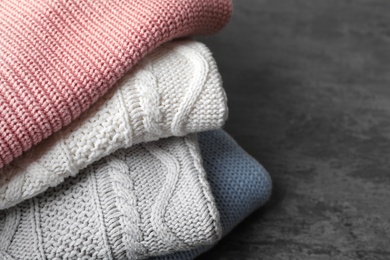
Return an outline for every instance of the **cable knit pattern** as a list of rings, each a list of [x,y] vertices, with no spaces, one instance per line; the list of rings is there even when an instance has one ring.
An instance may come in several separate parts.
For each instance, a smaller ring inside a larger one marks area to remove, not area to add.
[[[182,40],[166,43],[147,56],[106,95],[74,122],[56,134],[46,140],[24,155],[0,170],[0,208],[5,208],[16,204],[62,182],[64,178],[78,173],[82,169],[97,160],[121,148],[129,147],[134,144],[155,140],[159,138],[218,128],[222,126],[227,116],[226,98],[215,62],[206,46],[198,42]]]
[[[234,227],[255,210],[262,206],[269,198],[271,194],[272,186],[271,178],[266,170],[252,157],[243,150],[227,133],[222,130],[198,133],[199,145],[204,163],[204,168],[207,174],[207,178],[215,200],[217,208],[220,214],[221,223],[223,235],[229,233]],[[189,260],[193,259],[200,254],[210,249],[210,246],[203,246],[192,250],[154,258],[150,259],[159,260]]]
[[[74,120],[101,96],[138,61],[147,53],[162,43],[172,39],[195,34],[209,34],[217,32],[228,22],[231,12],[231,0],[106,0],[41,0],[37,1],[23,0],[2,0],[0,6],[0,168]]]
[[[173,137],[145,145],[137,145],[126,150],[121,150],[89,166],[75,177],[70,177],[60,185],[4,211],[0,211],[0,256],[12,259],[140,259],[181,250],[189,249],[214,242],[221,234],[218,213],[207,182],[204,170],[195,164],[201,160],[195,135],[190,135],[185,137]]]

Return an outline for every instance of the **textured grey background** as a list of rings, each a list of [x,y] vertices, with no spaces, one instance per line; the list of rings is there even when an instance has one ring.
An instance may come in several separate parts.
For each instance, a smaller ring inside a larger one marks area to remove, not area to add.
[[[269,171],[274,181],[274,191],[271,201],[239,226],[214,249],[199,259],[366,259],[390,259],[390,159],[390,0],[237,0],[230,25],[221,33],[205,40],[214,53],[221,70],[229,101],[230,115],[226,128],[246,150],[261,162]]]

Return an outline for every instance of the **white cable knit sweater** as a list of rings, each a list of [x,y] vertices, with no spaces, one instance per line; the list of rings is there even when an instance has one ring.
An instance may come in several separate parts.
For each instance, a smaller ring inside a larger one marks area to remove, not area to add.
[[[215,62],[209,50],[203,44],[189,40],[171,42],[161,46],[145,58],[127,75],[118,83],[116,87],[93,106],[76,121],[55,135],[43,142],[26,154],[0,170],[0,209],[7,208],[57,185],[63,181],[65,177],[74,176],[83,168],[120,148],[130,147],[134,144],[150,141],[169,136],[183,136],[189,133],[220,128],[227,116],[226,98]]]
[[[219,216],[205,174],[195,135],[189,135],[185,137],[173,137],[120,150],[87,167],[76,176],[66,179],[62,184],[6,210],[0,211],[0,259],[14,260],[73,259],[140,259],[171,252],[189,249],[216,241],[221,235]]]

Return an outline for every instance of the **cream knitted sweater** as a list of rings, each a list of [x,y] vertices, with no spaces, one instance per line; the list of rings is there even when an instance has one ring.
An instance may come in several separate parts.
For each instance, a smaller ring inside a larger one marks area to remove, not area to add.
[[[140,259],[176,251],[185,250],[213,242],[220,237],[221,231],[219,217],[209,186],[206,180],[195,134],[184,137],[173,137],[150,143],[137,145],[126,150],[123,149],[89,166],[75,177],[70,177],[57,187],[50,189],[44,193],[6,210],[0,211],[0,259],[38,260],[49,259]]]
[[[95,161],[121,148],[129,147],[138,143],[150,141],[169,136],[183,136],[188,133],[220,128],[227,116],[226,98],[215,62],[209,50],[203,44],[192,41],[175,41],[161,46],[147,56],[108,93],[78,119],[64,129],[43,142],[26,154],[0,170],[0,209],[7,208],[57,185],[63,181],[65,177],[76,175],[79,171]]]

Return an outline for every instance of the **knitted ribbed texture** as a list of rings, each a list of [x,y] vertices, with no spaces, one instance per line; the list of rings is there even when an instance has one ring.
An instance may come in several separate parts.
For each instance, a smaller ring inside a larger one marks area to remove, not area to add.
[[[191,132],[197,132],[221,127],[227,115],[226,98],[215,62],[206,46],[193,41],[175,41],[164,44],[148,55],[108,93],[80,117],[62,130],[41,143],[25,154],[0,170],[0,208],[5,208],[16,204],[62,182],[64,178],[77,173],[88,165],[120,148],[129,147],[133,144],[154,140],[174,135],[184,135]]]
[[[41,0],[37,1],[25,0],[1,0],[0,5],[0,167],[10,162],[22,153],[71,122],[75,119],[102,95],[140,59],[148,52],[162,43],[174,38],[194,34],[209,34],[220,30],[228,21],[231,11],[231,0],[82,0]]]
[[[204,172],[196,138],[193,134],[185,137],[173,137],[150,143],[138,145],[126,150],[121,150],[89,166],[75,177],[70,177],[62,184],[16,206],[0,212],[0,259],[6,259],[127,259],[140,259],[179,250],[183,250],[204,244],[210,244],[220,237],[219,216]]]
[[[211,189],[215,199],[217,208],[220,214],[223,235],[225,235],[247,216],[266,202],[270,196],[272,183],[269,175],[265,169],[253,158],[249,155],[227,134],[221,130],[217,131],[212,131],[198,134],[199,144],[204,163],[204,166]],[[201,247],[196,249],[184,252],[180,252],[162,257],[155,258],[155,260],[189,260],[210,249],[212,247]]]

